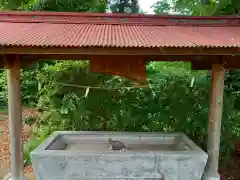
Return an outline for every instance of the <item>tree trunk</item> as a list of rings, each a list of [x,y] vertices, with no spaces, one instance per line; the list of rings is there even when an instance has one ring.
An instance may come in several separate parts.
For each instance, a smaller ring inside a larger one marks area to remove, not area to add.
[[[140,9],[139,5],[138,0],[132,0],[131,3],[132,8],[131,6],[131,12],[134,13],[139,13]]]

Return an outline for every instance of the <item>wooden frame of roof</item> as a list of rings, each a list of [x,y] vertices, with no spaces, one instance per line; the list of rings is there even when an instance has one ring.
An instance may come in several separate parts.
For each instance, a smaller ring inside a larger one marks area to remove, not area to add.
[[[166,61],[191,62],[193,71],[194,70],[211,70],[211,67],[213,63],[218,63],[220,58],[224,63],[225,65],[225,69],[240,69],[240,67],[239,56],[235,56],[223,55],[222,56],[216,55],[180,55],[182,56],[176,55],[155,55],[150,56],[144,55],[118,55],[123,57],[122,58],[122,59],[127,61],[133,59],[130,57],[138,58],[136,57],[143,58],[148,61]],[[21,60],[21,67],[23,68],[36,61],[41,60],[53,60],[51,59],[58,60],[89,60],[91,59],[91,55],[87,55],[77,54],[73,55],[65,54],[58,54],[56,57],[56,54],[30,54],[28,55],[19,55],[19,56]],[[0,68],[2,68],[7,67],[7,63],[6,59],[10,59],[8,58],[12,56],[12,54],[7,54],[3,55],[0,55]],[[100,56],[104,59],[105,56],[110,56],[113,58],[117,55],[97,55]]]
[[[36,47],[26,46],[20,47],[22,46],[14,47],[15,46],[1,47],[0,45],[0,54],[26,54],[24,55],[31,54],[49,54],[53,55],[53,54],[57,55],[62,54],[77,55],[75,54],[82,55],[94,55],[92,54],[99,55],[147,55],[149,56],[153,55],[157,56],[166,55],[240,55],[240,47],[226,47],[222,48],[212,47],[170,47],[148,48],[142,48],[124,47],[126,48],[118,47],[81,47],[77,48],[73,47]]]
[[[114,57],[123,57],[124,61],[138,60],[171,61],[184,61],[191,62],[193,69],[212,69],[211,95],[209,116],[207,148],[209,157],[203,180],[221,180],[218,171],[219,150],[220,144],[221,124],[225,69],[229,69],[240,68],[239,56],[240,54],[240,16],[206,17],[171,16],[116,14],[80,13],[19,12],[0,12],[0,67],[8,67],[9,122],[10,120],[11,148],[11,167],[12,179],[17,180],[22,180],[23,171],[22,146],[21,133],[22,127],[20,92],[20,69],[33,62],[44,59],[75,60],[91,60],[92,57],[96,57],[100,61],[106,57],[114,61]]]

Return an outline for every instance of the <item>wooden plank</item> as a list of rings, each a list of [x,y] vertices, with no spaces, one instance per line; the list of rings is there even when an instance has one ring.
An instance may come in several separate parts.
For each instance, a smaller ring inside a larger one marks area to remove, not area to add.
[[[213,64],[212,66],[212,70],[211,91],[210,108],[209,115],[208,130],[207,151],[209,155],[206,170],[205,176],[204,180],[220,180],[218,172],[219,156],[220,141],[221,131],[222,108],[223,101],[224,87],[224,72],[225,72],[223,62],[222,64],[218,63],[220,64]]]
[[[218,62],[218,56],[212,55],[99,55],[101,60],[102,59],[111,57],[113,61],[117,56],[117,58],[121,57],[123,61],[129,61],[132,59],[138,58],[141,59],[145,59],[149,61],[168,61],[191,62],[192,64],[192,70],[211,70],[212,64],[216,62]],[[21,67],[23,68],[28,67],[33,65],[31,64],[39,60],[90,60],[93,55],[73,54],[29,54],[25,55],[21,55]],[[240,69],[240,55],[236,56],[228,55],[226,56],[221,56],[225,63],[225,69]],[[6,54],[8,55],[0,55],[0,68],[2,68],[6,67],[6,58],[9,59],[8,57],[12,55]]]
[[[123,62],[124,61],[130,61],[133,59],[137,59],[137,58],[150,61],[179,61],[188,62],[195,61],[200,62],[204,61],[209,62],[213,62],[216,58],[216,56],[208,56],[198,55],[200,56],[192,55],[180,55],[182,56],[176,55],[127,55],[98,55],[100,59],[109,58],[113,60],[121,58]],[[26,55],[21,55],[21,67],[27,67],[32,65],[30,64],[39,60],[87,60],[91,60],[91,58],[95,56],[94,55],[90,55],[72,54],[30,54]],[[11,55],[3,55],[5,56],[0,56],[0,68],[2,68],[6,67],[6,60],[3,59],[6,58],[10,56]]]
[[[131,56],[131,60],[130,58],[124,59],[120,56],[111,57],[111,56],[96,56],[91,58],[90,63],[90,68],[92,72],[99,73],[103,74],[116,75],[130,79],[141,84],[146,84],[146,61],[145,57],[137,56]]]
[[[12,65],[13,61],[13,60],[15,57],[15,55],[9,54],[5,55],[0,55],[0,68],[6,68],[6,69]],[[23,59],[23,56],[21,55],[19,55],[20,61],[20,67],[23,68],[32,66],[33,63],[38,61],[35,59]]]
[[[108,58],[110,57],[114,61],[115,57],[119,59],[120,56],[122,59],[122,61],[128,61],[136,58],[143,59],[151,61],[189,61],[187,62],[194,61],[212,61],[217,58],[215,56],[191,55],[144,55],[140,55],[136,54],[138,55],[97,55],[100,56],[100,59]],[[91,55],[71,54],[58,54],[60,55],[52,54],[38,54],[34,55],[22,55],[22,59],[26,61],[33,60],[31,61],[38,60],[53,60],[51,59],[58,60],[90,60],[90,58],[96,55]]]
[[[216,56],[216,58],[211,60],[202,59],[204,60],[202,61],[193,61],[191,62],[192,66],[192,70],[211,70],[212,68],[212,64],[215,63],[220,62],[215,59],[219,56]],[[240,56],[221,56],[221,58],[224,63],[224,68],[227,69],[240,69]]]

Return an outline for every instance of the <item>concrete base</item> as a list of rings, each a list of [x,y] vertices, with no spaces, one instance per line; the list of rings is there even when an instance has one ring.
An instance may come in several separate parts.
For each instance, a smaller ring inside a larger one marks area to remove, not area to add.
[[[28,180],[26,176],[25,176],[20,179],[21,180]],[[11,178],[8,180],[13,180]]]
[[[26,178],[25,176],[20,179],[21,180],[28,180],[27,177]],[[12,180],[12,178],[8,179],[11,180]]]
[[[207,161],[207,154],[201,150],[198,146],[182,133],[150,133],[110,132],[56,132],[46,140],[31,153],[31,159],[34,170],[36,174],[37,180],[58,180],[62,179],[73,180],[88,180],[92,179],[105,180],[134,180],[141,180],[148,179],[157,180],[161,179],[170,180],[200,180],[203,174]],[[108,139],[111,138],[123,142],[126,147],[126,151],[115,151],[109,150],[109,144]]]
[[[220,175],[218,174],[214,176],[206,175],[203,176],[202,180],[220,180]]]

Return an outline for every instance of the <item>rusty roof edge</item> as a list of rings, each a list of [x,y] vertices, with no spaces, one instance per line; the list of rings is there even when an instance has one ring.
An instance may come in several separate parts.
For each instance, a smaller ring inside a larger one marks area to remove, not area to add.
[[[240,16],[191,16],[169,15],[153,15],[137,14],[133,14],[125,13],[127,14],[119,13],[86,13],[64,12],[50,12],[38,11],[26,12],[10,11],[8,12],[0,12],[0,22],[13,23],[55,23],[64,24],[66,23],[77,24],[126,24],[131,25],[129,24],[138,25],[136,24],[143,25],[180,25],[189,26],[193,25],[204,26],[240,26]]]

